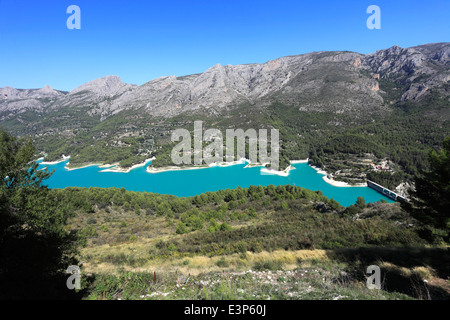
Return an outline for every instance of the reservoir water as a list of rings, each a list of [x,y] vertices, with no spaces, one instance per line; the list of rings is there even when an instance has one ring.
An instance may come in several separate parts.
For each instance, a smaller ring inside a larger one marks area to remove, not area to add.
[[[368,187],[337,187],[329,184],[323,180],[323,176],[306,163],[299,163],[291,165],[296,169],[290,171],[289,176],[285,177],[272,174],[260,174],[261,167],[245,167],[246,163],[223,167],[214,167],[192,170],[179,170],[154,173],[147,173],[146,168],[150,161],[144,166],[133,169],[127,173],[121,172],[100,172],[105,169],[95,165],[74,170],[65,170],[68,160],[56,164],[48,165],[39,164],[39,168],[48,167],[50,171],[56,169],[52,176],[43,183],[51,188],[82,187],[98,187],[107,188],[111,187],[122,188],[132,191],[143,191],[164,194],[170,194],[182,197],[192,196],[209,191],[214,191],[222,189],[233,189],[239,186],[245,188],[251,185],[259,185],[266,186],[271,184],[276,185],[290,184],[312,190],[321,190],[326,197],[335,199],[342,205],[347,206],[354,204],[359,196],[363,197],[367,203],[374,202],[384,199],[388,202],[394,201]]]

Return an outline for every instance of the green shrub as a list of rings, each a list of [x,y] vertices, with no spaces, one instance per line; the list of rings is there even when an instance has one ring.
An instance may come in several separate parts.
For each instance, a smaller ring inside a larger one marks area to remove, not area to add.
[[[273,271],[282,270],[283,266],[282,262],[277,260],[267,260],[265,261],[259,261],[255,262],[254,266],[254,270],[259,271],[263,271],[268,270]]]
[[[225,222],[223,222],[220,226],[220,231],[231,231],[232,229],[232,227]]]
[[[223,257],[221,257],[216,263],[217,266],[220,267],[229,267],[230,265],[229,261],[227,260]]]
[[[184,234],[189,232],[188,228],[187,228],[186,224],[180,221],[179,222],[177,225],[176,230],[176,234]]]
[[[94,217],[90,217],[89,219],[88,217],[87,224],[96,224],[97,222],[97,221]]]

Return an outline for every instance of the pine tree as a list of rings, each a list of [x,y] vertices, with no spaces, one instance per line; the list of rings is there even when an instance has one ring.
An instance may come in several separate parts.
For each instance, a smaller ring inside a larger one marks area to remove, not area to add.
[[[415,177],[415,189],[409,191],[410,201],[402,203],[402,207],[412,214],[411,215],[428,227],[444,230],[446,233],[445,239],[449,241],[450,195],[450,137],[446,137],[444,141],[442,149],[438,152],[434,150],[430,152],[429,157],[430,169]]]
[[[57,195],[43,185],[43,181],[50,177],[51,173],[46,170],[38,170],[38,165],[35,161],[35,151],[31,140],[18,139],[1,129],[0,134],[0,271],[0,298],[17,299],[24,298],[28,299],[57,298],[66,297],[72,293],[66,286],[66,279],[65,270],[71,265],[76,264],[75,256],[76,252],[76,239],[75,235],[66,231],[64,227],[71,214],[67,207],[58,205],[61,199],[57,200]]]

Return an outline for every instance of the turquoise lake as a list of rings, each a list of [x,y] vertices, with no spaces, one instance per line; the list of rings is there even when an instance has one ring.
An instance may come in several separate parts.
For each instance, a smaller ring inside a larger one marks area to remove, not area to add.
[[[266,186],[271,184],[276,185],[290,184],[312,190],[321,190],[325,196],[335,199],[342,205],[347,206],[355,203],[358,196],[362,196],[367,202],[374,202],[384,199],[389,202],[393,201],[372,189],[368,187],[336,187],[327,183],[322,179],[323,175],[319,174],[306,163],[293,164],[296,170],[291,170],[288,177],[260,173],[261,167],[254,167],[244,168],[246,163],[223,167],[214,167],[192,170],[181,170],[152,173],[146,172],[146,168],[151,161],[144,166],[136,168],[127,173],[117,172],[99,172],[105,169],[98,166],[91,166],[70,171],[64,168],[69,160],[52,165],[39,165],[40,169],[48,166],[49,170],[57,169],[52,176],[43,183],[51,188],[82,187],[98,187],[107,188],[111,187],[122,188],[132,191],[143,191],[164,194],[170,194],[182,197],[192,196],[209,191],[214,191],[222,189],[233,189],[239,186],[245,188],[251,185],[259,185]]]

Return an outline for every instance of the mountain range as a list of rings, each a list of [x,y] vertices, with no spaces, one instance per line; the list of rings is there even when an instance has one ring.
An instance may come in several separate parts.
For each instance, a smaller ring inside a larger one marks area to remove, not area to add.
[[[155,116],[167,117],[202,109],[214,114],[231,107],[246,103],[253,105],[264,106],[277,102],[297,106],[304,111],[333,111],[337,113],[359,111],[374,113],[387,111],[387,105],[400,101],[417,101],[435,90],[447,97],[448,92],[442,87],[450,82],[450,43],[437,43],[408,48],[396,46],[370,54],[363,54],[352,52],[314,52],[301,55],[283,57],[262,64],[230,65],[224,66],[217,64],[202,73],[179,77],[173,75],[154,79],[140,86],[122,82],[119,76],[108,76],[85,83],[69,92],[55,90],[48,85],[40,89],[17,89],[9,87],[0,88],[0,111],[2,120],[25,110],[43,111],[65,107],[90,106],[90,115],[99,115],[103,119],[127,109],[138,109]],[[380,88],[380,81],[388,81],[403,87],[393,98],[387,96],[387,89]]]

